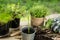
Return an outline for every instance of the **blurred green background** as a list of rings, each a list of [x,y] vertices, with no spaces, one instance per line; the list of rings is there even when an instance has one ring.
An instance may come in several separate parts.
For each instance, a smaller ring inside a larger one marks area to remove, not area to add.
[[[53,12],[57,12],[60,13],[60,0],[0,0],[0,6],[4,6],[4,5],[7,6],[5,5],[14,3],[15,4],[20,3],[21,6],[26,6],[27,8],[28,9],[34,5],[44,5],[51,9]],[[0,8],[1,8],[2,7],[0,7]]]
[[[57,12],[60,13],[60,0],[20,0],[21,5],[23,5],[27,6],[27,10],[28,9],[34,5],[44,5],[51,9],[53,12]]]

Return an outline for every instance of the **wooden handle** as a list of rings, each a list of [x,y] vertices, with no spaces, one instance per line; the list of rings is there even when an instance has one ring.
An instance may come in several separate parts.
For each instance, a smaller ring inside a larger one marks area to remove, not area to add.
[[[9,36],[14,36],[20,34],[22,32],[18,31],[13,33]]]

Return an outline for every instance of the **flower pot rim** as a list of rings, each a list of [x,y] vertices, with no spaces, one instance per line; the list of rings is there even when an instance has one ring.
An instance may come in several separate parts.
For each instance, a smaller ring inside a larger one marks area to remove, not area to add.
[[[33,18],[46,18],[44,17],[38,17],[30,16]]]
[[[38,18],[34,17],[32,17],[30,18],[37,19],[47,19],[44,17]]]
[[[34,32],[30,34],[25,33],[22,31],[22,33],[28,35],[35,34],[36,33],[35,29]],[[22,28],[23,31],[24,28],[28,28],[26,27]],[[31,28],[32,28],[32,27],[31,26]]]

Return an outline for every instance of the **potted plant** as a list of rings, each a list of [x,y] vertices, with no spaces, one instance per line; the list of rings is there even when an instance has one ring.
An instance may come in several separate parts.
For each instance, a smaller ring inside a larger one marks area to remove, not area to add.
[[[31,19],[31,25],[34,26],[41,26],[44,21],[46,15],[48,15],[48,11],[49,12],[47,7],[46,7],[42,5],[36,5],[38,6],[34,6],[30,9]]]
[[[9,21],[12,20],[12,15],[7,12],[0,12],[0,37],[3,37],[8,36],[9,32]]]
[[[22,27],[23,27],[22,30],[21,29],[22,35],[22,39],[25,40],[34,40],[35,34],[36,31],[35,31],[33,27],[31,27],[30,22],[30,16],[27,17],[28,21],[28,25],[24,25],[26,26],[24,27],[23,28],[24,24]]]
[[[35,34],[35,30],[31,27],[27,26],[29,27],[26,27],[22,28],[22,39],[25,40],[34,40]]]
[[[10,4],[10,6],[11,12],[13,16],[13,20],[11,21],[10,22],[11,25],[9,26],[12,28],[18,28],[19,26],[20,20],[19,16],[20,12],[19,11],[20,7],[19,9],[20,6],[16,4]]]
[[[25,11],[25,7],[23,6],[21,7],[19,3],[17,4],[8,4],[8,8],[10,9],[13,16],[13,20],[10,22],[11,26],[11,28],[18,28],[20,23],[20,21],[21,15],[22,17]]]
[[[1,4],[3,5],[0,5],[0,37],[4,37],[8,35],[9,33],[9,21],[13,20],[12,19],[12,14],[9,13],[11,12],[7,9],[5,4]]]

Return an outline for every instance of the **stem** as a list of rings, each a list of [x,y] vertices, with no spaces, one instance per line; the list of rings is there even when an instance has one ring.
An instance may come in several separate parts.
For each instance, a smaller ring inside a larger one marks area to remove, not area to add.
[[[28,33],[30,33],[29,21],[29,15],[28,18]]]

